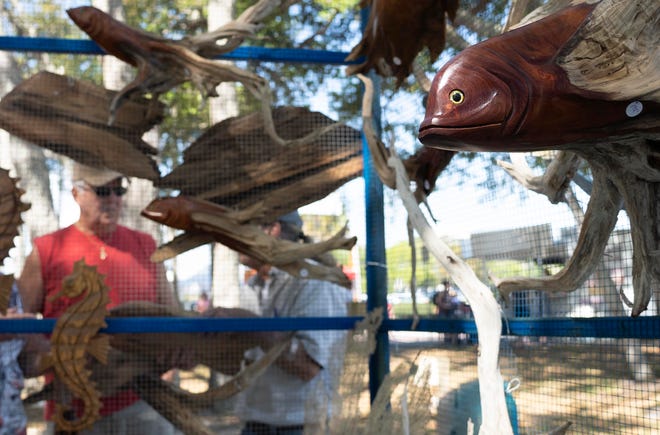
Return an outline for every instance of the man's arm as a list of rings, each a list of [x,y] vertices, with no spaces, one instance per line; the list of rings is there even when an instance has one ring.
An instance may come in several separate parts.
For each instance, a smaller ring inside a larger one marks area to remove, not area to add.
[[[156,294],[157,298],[156,302],[164,305],[174,307],[180,309],[180,304],[176,301],[174,297],[174,293],[172,287],[166,277],[165,271],[164,267],[162,263],[157,263],[156,268],[157,283]]]
[[[304,346],[300,343],[298,339],[294,337],[292,340],[292,345],[288,352],[284,352],[274,363],[282,369],[282,370],[307,382],[311,380],[318,375],[322,368],[316,361],[309,356],[305,350]]]
[[[19,292],[22,302],[24,311],[30,313],[41,313],[43,309],[44,297],[43,279],[41,272],[41,264],[37,248],[35,248],[27,258],[22,272],[17,281]]]

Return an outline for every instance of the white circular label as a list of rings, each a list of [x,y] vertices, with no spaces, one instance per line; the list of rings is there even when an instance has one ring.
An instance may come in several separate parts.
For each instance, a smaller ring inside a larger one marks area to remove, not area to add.
[[[308,270],[304,268],[301,268],[299,274],[300,272],[300,276],[304,278],[308,276],[309,274]]]
[[[626,110],[626,114],[627,116],[632,118],[637,116],[642,112],[643,108],[643,104],[639,101],[633,101],[627,106]]]

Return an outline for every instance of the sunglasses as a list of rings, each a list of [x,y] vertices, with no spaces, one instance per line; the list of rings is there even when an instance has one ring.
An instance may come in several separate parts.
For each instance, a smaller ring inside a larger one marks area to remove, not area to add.
[[[112,186],[114,187],[106,186],[100,186],[96,187],[85,184],[80,184],[80,188],[81,187],[87,190],[93,191],[97,196],[102,198],[109,197],[113,192],[116,196],[120,197],[126,194],[128,189],[122,186]]]
[[[127,193],[127,187],[118,186],[112,187],[106,186],[90,187],[98,197],[109,197],[113,192],[116,196],[120,197]]]

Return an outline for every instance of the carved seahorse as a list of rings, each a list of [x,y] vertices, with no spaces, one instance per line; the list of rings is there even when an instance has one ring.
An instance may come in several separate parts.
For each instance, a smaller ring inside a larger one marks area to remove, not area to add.
[[[100,394],[96,389],[96,385],[90,380],[91,372],[86,366],[88,353],[105,365],[110,347],[108,335],[97,335],[98,330],[106,326],[105,318],[108,313],[106,307],[109,302],[108,288],[104,283],[104,276],[98,273],[95,266],[86,265],[83,258],[75,263],[73,272],[63,280],[61,291],[51,297],[52,300],[62,297],[74,298],[82,295],[82,299],[70,306],[57,320],[51,338],[51,352],[42,361],[42,370],[52,366],[58,379],[65,384],[72,394],[82,400],[84,407],[83,414],[75,420],[68,420],[63,416],[68,407],[57,403],[54,418],[58,429],[72,432],[90,428],[98,418],[101,406]]]

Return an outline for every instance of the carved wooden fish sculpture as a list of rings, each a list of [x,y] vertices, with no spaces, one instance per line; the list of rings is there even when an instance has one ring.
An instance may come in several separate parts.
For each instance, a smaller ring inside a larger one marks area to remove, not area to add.
[[[648,119],[657,119],[660,113],[660,104],[653,100],[627,99],[575,85],[574,81],[558,63],[557,59],[574,50],[580,39],[574,37],[589,20],[591,13],[598,4],[581,4],[566,9],[540,20],[467,48],[445,65],[434,77],[427,104],[426,114],[419,131],[419,139],[426,146],[455,150],[492,151],[524,151],[562,147],[574,143],[625,134],[645,128],[659,129],[657,123],[644,123]],[[658,27],[651,20],[649,32]]]
[[[227,208],[205,200],[180,195],[172,198],[156,198],[140,213],[145,217],[159,223],[195,234],[206,233],[216,241],[234,250],[284,270],[295,276],[327,280],[349,288],[350,281],[339,267],[324,264],[321,259],[318,264],[305,260],[310,259],[319,260],[326,252],[336,249],[350,250],[356,242],[356,237],[345,238],[346,226],[331,238],[319,242],[302,244],[275,238],[264,233],[257,224],[246,224],[245,212],[228,211]]]
[[[91,379],[91,372],[86,366],[89,354],[105,365],[110,347],[109,335],[97,335],[99,329],[107,326],[105,319],[108,313],[106,307],[110,300],[108,294],[109,289],[104,283],[104,276],[99,274],[94,266],[87,266],[83,258],[75,263],[73,273],[63,280],[61,291],[52,296],[52,300],[61,297],[75,298],[82,295],[82,299],[72,305],[57,320],[51,338],[51,352],[42,359],[41,366],[42,371],[53,367],[57,378],[66,385],[73,395],[82,400],[84,407],[83,413],[77,420],[67,420],[64,415],[67,406],[57,403],[54,419],[59,430],[74,432],[91,427],[98,418],[101,406],[100,395]]]
[[[84,6],[66,10],[69,17],[108,53],[136,67],[138,71],[136,78],[122,89],[113,100],[110,108],[111,116],[109,124],[113,122],[115,112],[124,100],[134,93],[153,93],[155,102],[159,95],[184,82],[191,81],[208,96],[217,96],[216,87],[219,83],[227,81],[239,81],[258,98],[269,91],[266,81],[260,77],[231,65],[217,63],[196,54],[182,43],[162,38],[128,26],[95,7]]]

